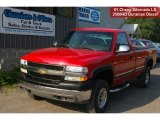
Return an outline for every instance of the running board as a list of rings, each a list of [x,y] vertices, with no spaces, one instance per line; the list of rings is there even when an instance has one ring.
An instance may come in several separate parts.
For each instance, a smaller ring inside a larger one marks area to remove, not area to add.
[[[111,93],[115,93],[120,91],[130,86],[130,84],[128,82],[125,86],[118,88],[110,90]]]

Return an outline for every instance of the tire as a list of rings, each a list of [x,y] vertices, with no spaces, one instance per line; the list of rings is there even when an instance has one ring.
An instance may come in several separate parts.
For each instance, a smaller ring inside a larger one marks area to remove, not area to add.
[[[137,83],[139,87],[143,88],[147,88],[150,82],[150,69],[151,69],[148,65],[145,70],[142,74],[142,75],[137,78],[138,80],[138,82]]]
[[[34,100],[43,100],[43,98],[39,96],[34,95],[27,91],[29,97]]]
[[[97,79],[99,80],[96,80],[94,87],[92,91],[91,97],[89,102],[90,103],[86,104],[87,111],[90,113],[101,113],[105,112],[106,109],[108,104],[109,92],[109,86],[107,82],[103,80]]]

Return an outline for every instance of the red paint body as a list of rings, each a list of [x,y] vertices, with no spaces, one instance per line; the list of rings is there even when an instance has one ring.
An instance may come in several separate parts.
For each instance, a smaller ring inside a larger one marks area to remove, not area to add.
[[[99,67],[105,66],[110,64],[113,65],[113,70],[114,76],[124,73],[128,71],[135,70],[132,73],[121,77],[115,77],[112,86],[116,86],[129,80],[132,78],[134,78],[142,73],[144,69],[142,69],[139,71],[135,69],[142,66],[145,66],[146,58],[147,57],[151,57],[153,60],[153,65],[155,65],[156,61],[156,50],[154,49],[144,49],[136,51],[132,48],[132,44],[127,33],[124,31],[117,29],[96,28],[77,28],[72,30],[73,31],[87,31],[108,32],[113,32],[114,36],[112,45],[112,49],[110,52],[100,51],[96,51],[85,49],[64,48],[47,48],[34,51],[29,54],[22,57],[22,59],[33,62],[40,63],[50,64],[59,65],[83,66],[88,68],[88,77],[91,77],[93,70]],[[117,34],[120,32],[125,32],[128,39],[129,44],[130,48],[130,52],[126,53],[116,53],[116,44]],[[132,56],[132,59],[129,58]]]

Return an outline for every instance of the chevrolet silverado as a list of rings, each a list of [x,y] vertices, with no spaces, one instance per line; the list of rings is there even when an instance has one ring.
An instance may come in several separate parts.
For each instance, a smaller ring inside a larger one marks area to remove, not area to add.
[[[53,47],[36,50],[22,57],[20,61],[20,66],[21,72],[19,80],[20,82],[20,87],[26,90],[31,98],[36,99],[47,98],[55,100],[68,102],[85,104],[88,112],[105,112],[106,108],[107,108],[110,92],[115,92],[119,88],[123,88],[129,83],[132,78],[137,78],[137,83],[139,87],[145,88],[149,85],[150,77],[150,71],[156,63],[156,49],[135,49],[133,46],[128,34],[124,31],[119,29],[97,28],[75,28],[68,33],[65,38],[58,43],[55,41]]]

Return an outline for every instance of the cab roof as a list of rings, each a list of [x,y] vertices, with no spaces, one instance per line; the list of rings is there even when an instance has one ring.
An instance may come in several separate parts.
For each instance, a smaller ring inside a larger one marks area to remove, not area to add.
[[[72,31],[91,31],[104,32],[126,32],[124,30],[118,29],[104,28],[74,28],[76,29],[72,29]]]

